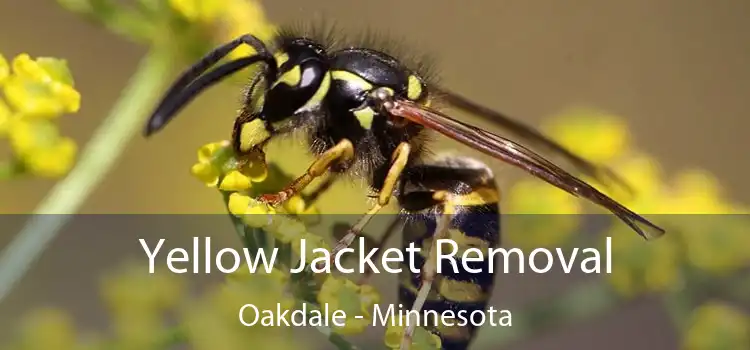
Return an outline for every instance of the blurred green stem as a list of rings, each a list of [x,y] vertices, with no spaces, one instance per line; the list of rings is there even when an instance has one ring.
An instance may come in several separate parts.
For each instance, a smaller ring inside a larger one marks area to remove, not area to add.
[[[22,173],[23,169],[20,163],[14,160],[10,160],[8,161],[0,162],[0,179],[10,179]]]
[[[168,81],[174,66],[172,53],[167,50],[152,49],[143,59],[109,115],[95,132],[83,151],[74,169],[52,189],[36,209],[30,220],[0,255],[0,302],[4,299],[35,261],[101,182],[122,154],[129,142],[141,129],[143,119]]]

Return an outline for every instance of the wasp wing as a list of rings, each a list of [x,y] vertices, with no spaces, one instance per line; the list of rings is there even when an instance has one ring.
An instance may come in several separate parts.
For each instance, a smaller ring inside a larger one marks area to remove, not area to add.
[[[610,181],[615,182],[631,193],[634,192],[627,182],[610,169],[597,165],[584,159],[557,142],[544,135],[540,132],[508,116],[476,103],[458,94],[439,87],[431,87],[440,95],[440,101],[445,103],[452,107],[457,108],[500,126],[521,138],[545,148],[549,151],[559,154],[586,175],[600,182],[605,185],[609,185]]]
[[[518,167],[551,184],[576,196],[583,197],[609,210],[646,239],[656,238],[663,235],[665,231],[598,190],[538,154],[519,144],[510,140],[457,120],[443,113],[407,100],[398,99],[385,104],[384,108],[390,113],[426,127],[493,157]]]

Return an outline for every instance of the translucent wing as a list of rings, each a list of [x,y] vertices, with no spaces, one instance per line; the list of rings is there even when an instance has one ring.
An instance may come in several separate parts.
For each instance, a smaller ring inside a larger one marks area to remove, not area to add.
[[[384,108],[390,113],[427,127],[486,154],[522,169],[551,184],[574,195],[585,198],[609,210],[643,237],[647,239],[651,239],[663,235],[665,231],[596,189],[538,154],[519,144],[507,139],[454,119],[443,113],[407,100],[398,99],[384,104]]]
[[[497,125],[509,131],[519,138],[529,142],[530,144],[540,146],[553,153],[560,155],[586,175],[600,182],[605,185],[610,185],[613,181],[628,191],[632,193],[632,189],[625,180],[621,178],[611,170],[588,161],[572,152],[565,147],[534,129],[508,116],[476,103],[462,96],[448,90],[437,87],[431,87],[431,90],[436,91],[440,96],[441,101],[453,107],[460,109]]]

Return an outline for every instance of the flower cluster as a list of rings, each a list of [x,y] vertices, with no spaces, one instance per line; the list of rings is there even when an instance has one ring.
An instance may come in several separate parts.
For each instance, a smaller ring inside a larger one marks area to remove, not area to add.
[[[308,230],[305,217],[318,213],[313,207],[308,207],[303,199],[297,194],[284,203],[281,208],[275,208],[256,200],[255,196],[270,188],[276,188],[280,186],[269,186],[266,180],[282,178],[285,176],[269,176],[269,169],[262,153],[248,154],[239,159],[235,156],[229,143],[225,141],[210,143],[201,147],[198,152],[198,161],[191,169],[192,174],[209,187],[216,187],[227,194],[226,206],[230,214],[241,220],[243,224],[250,228],[261,229],[275,241],[274,246],[287,247],[298,257],[305,256],[307,266],[319,255],[312,253],[317,249],[331,250],[331,246],[326,242],[325,238]],[[361,333],[371,321],[370,309],[381,298],[370,285],[358,285],[348,279],[329,275],[322,276],[318,275],[307,281],[297,283],[312,288],[316,296],[314,301],[320,304],[329,304],[329,311],[344,310],[350,316],[343,327],[333,327],[334,332],[344,335]],[[305,239],[304,255],[300,242]],[[297,294],[302,296],[312,291],[308,290]],[[354,314],[364,316],[363,318],[353,318]],[[291,290],[299,290],[292,285]]]
[[[685,350],[732,349],[746,349],[750,348],[750,316],[739,311],[735,308],[722,302],[712,301],[698,307],[693,311],[688,328],[685,344]]]
[[[109,0],[57,0],[63,7],[134,41],[152,46],[168,47],[179,54],[186,61],[191,62],[218,44],[227,42],[244,34],[251,33],[263,40],[268,40],[273,36],[276,30],[275,26],[267,20],[260,1],[248,0],[160,0],[151,1],[137,0],[137,6],[129,6],[120,2]],[[230,54],[230,58],[235,58],[252,53],[252,49],[246,46],[240,46]]]
[[[625,122],[620,118],[609,113],[588,109],[573,109],[549,120],[544,127],[548,134],[570,150],[595,163],[611,165],[612,170],[628,182],[635,194],[629,193],[618,187],[602,186],[592,179],[587,180],[629,208],[667,229],[669,233],[660,239],[647,244],[620,222],[614,222],[606,235],[613,237],[614,271],[609,277],[613,286],[624,295],[632,295],[643,292],[661,292],[673,287],[683,278],[680,274],[684,265],[719,274],[732,272],[750,262],[750,258],[742,249],[750,244],[750,235],[744,234],[742,228],[749,224],[745,218],[733,214],[743,213],[741,208],[724,197],[717,180],[705,171],[690,169],[680,172],[668,179],[653,157],[634,148],[632,138]],[[580,200],[540,181],[530,179],[520,181],[511,188],[507,196],[508,212],[530,214],[576,214],[585,212]],[[563,217],[538,221],[555,223],[555,227],[540,224],[512,225],[514,221],[524,224],[524,220],[511,218],[507,234],[512,243],[523,247],[558,246],[574,237],[579,215],[560,215]]]
[[[184,306],[183,310],[186,338],[193,349],[246,349],[249,344],[265,349],[296,349],[295,342],[289,334],[291,330],[284,327],[265,327],[260,322],[251,326],[244,326],[237,322],[237,312],[247,303],[253,304],[260,310],[275,310],[278,303],[282,311],[295,309],[295,301],[289,292],[289,275],[276,268],[269,273],[260,270],[256,274],[236,273],[228,276],[228,280],[209,291],[202,299]]]
[[[4,99],[0,97],[0,137],[7,138],[13,152],[11,158],[0,160],[0,178],[8,178],[24,174],[50,178],[61,177],[69,171],[75,161],[77,150],[74,140],[60,134],[57,121],[61,115],[78,112],[82,98],[74,86],[74,81],[65,61],[56,58],[42,57],[34,59],[25,53],[16,56],[10,63],[0,54],[0,85]]]
[[[610,187],[598,186],[603,191],[629,208],[665,228],[668,233],[657,240],[646,242],[619,221],[604,229],[604,236],[612,237],[613,272],[606,277],[614,290],[624,297],[631,297],[644,293],[658,293],[675,292],[688,287],[692,278],[700,274],[724,278],[748,266],[750,259],[746,247],[750,246],[750,236],[747,231],[750,220],[741,214],[747,213],[747,208],[730,201],[714,176],[700,169],[687,169],[670,176],[664,173],[655,158],[632,147],[632,138],[623,120],[608,113],[584,109],[576,109],[552,119],[546,126],[546,130],[559,142],[573,151],[594,162],[612,165],[612,169],[632,186],[634,194]],[[687,349],[737,348],[738,344],[748,344],[748,316],[737,309],[721,303],[710,303],[696,308],[685,339]],[[533,212],[579,212],[577,208],[543,192],[523,180],[512,190],[509,199],[512,208]],[[543,244],[528,230],[510,237],[531,244]],[[561,237],[560,232],[551,237]]]

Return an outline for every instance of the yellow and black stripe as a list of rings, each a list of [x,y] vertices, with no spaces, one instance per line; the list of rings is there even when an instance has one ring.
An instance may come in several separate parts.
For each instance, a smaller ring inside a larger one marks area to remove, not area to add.
[[[443,236],[454,241],[459,249],[456,255],[458,271],[454,271],[452,264],[447,261],[442,261],[442,273],[436,276],[429,294],[419,314],[429,310],[440,314],[449,310],[457,314],[462,309],[467,317],[474,311],[485,311],[494,285],[494,276],[489,271],[489,266],[494,263],[487,258],[480,262],[466,262],[471,269],[481,269],[482,273],[470,273],[464,269],[460,257],[465,249],[476,248],[485,251],[500,244],[500,210],[498,205],[500,194],[489,170],[476,161],[464,158],[449,158],[433,164],[418,166],[405,175],[400,196],[400,204],[404,210],[405,222],[403,244],[405,248],[413,241],[422,254],[415,254],[415,266],[423,271],[438,223],[447,208],[452,211],[453,216]],[[470,323],[465,326],[430,324],[427,328],[441,337],[444,349],[466,349],[477,331]],[[408,260],[404,265],[400,278],[399,301],[406,308],[411,308],[415,301],[424,276],[411,273]],[[432,318],[422,318],[428,322]]]

